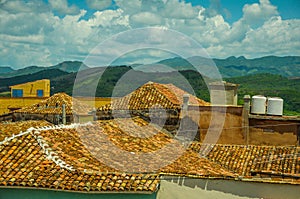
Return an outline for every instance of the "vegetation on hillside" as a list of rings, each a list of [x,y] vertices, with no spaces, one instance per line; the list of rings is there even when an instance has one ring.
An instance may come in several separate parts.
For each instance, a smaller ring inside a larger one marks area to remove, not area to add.
[[[160,61],[159,63],[172,67],[179,70],[187,70],[196,69],[193,67],[209,66],[211,67],[215,65],[218,69],[223,77],[233,77],[244,76],[252,74],[268,73],[281,75],[287,77],[300,76],[300,56],[288,56],[284,57],[270,56],[252,59],[247,59],[243,56],[239,57],[229,57],[225,59],[210,59],[196,56],[185,59],[178,57],[173,58]]]
[[[19,76],[24,75],[30,75],[41,71],[53,69],[57,69],[62,71],[70,73],[72,72],[76,72],[80,70],[84,70],[90,68],[83,63],[79,61],[64,61],[66,62],[59,63],[59,64],[47,67],[37,66],[29,66],[21,69],[15,70],[9,67],[1,67],[0,65],[0,78],[6,78]]]
[[[295,111],[300,113],[300,79],[289,79],[285,77],[279,75],[269,74],[257,74],[255,75],[251,75],[243,77],[227,78],[229,79],[225,79],[230,82],[239,84],[238,92],[239,102],[242,103],[243,96],[247,94],[252,95],[250,96],[257,95],[263,95],[267,97],[281,97],[284,101],[284,110],[288,112]]]
[[[201,68],[201,66],[210,66],[208,67],[216,66],[220,72],[223,77],[236,77],[249,75],[251,74],[268,73],[281,75],[287,77],[300,77],[300,56],[284,56],[286,57],[270,56],[262,57],[260,58],[248,59],[242,56],[240,57],[236,57],[232,56],[224,59],[206,58],[198,56],[194,56],[185,59],[177,57],[162,60],[157,64],[162,64],[170,67],[176,70],[195,70],[195,66]],[[56,65],[47,67],[35,66],[31,66],[16,70],[6,66],[0,66],[0,77],[6,78],[35,73],[47,69],[58,69],[69,73],[90,68],[82,62],[78,61],[65,61]]]
[[[14,71],[11,67],[3,66],[1,66],[0,69],[0,74],[1,74],[4,73],[2,74],[8,73]]]
[[[66,75],[69,73],[56,69],[46,69],[48,70],[39,71],[39,72],[28,75],[23,75],[15,77],[5,78],[0,78],[0,92],[10,91],[9,86],[11,86],[28,82],[30,82],[41,79],[49,79],[51,80],[57,77]],[[61,86],[64,87],[64,85]]]
[[[77,88],[87,92],[82,94],[82,96],[86,96],[90,95],[88,88],[89,84],[94,81],[98,81],[98,86],[95,95],[98,97],[118,97],[123,96],[131,92],[148,81],[152,81],[160,83],[171,83],[191,93],[195,92],[195,95],[204,100],[209,101],[209,92],[207,85],[210,80],[206,77],[202,77],[199,73],[193,70],[187,70],[181,71],[148,73],[134,70],[130,67],[126,66],[118,66],[116,67],[111,67],[95,69],[88,69],[84,71],[87,75],[86,79],[81,80],[76,84]],[[263,95],[272,97],[276,96],[284,99],[284,107],[285,113],[300,113],[300,78],[288,78],[280,75],[270,74],[254,74],[248,76],[229,78],[225,78],[226,81],[239,84],[238,95],[240,105],[242,102],[243,96],[247,94],[252,95]],[[40,79],[47,78],[51,80],[51,94],[59,92],[65,92],[72,96],[74,83],[77,73],[69,73],[56,69],[49,69],[29,75],[25,75],[9,78],[0,78],[0,93],[9,91],[9,86],[22,83],[33,81]],[[103,73],[99,81],[97,75],[96,70],[102,71]]]

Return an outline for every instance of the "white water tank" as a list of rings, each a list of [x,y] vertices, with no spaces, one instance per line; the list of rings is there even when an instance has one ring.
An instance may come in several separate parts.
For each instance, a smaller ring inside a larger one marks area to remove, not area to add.
[[[283,99],[278,97],[270,97],[268,98],[267,109],[267,114],[270,115],[275,115],[282,116],[283,114]]]
[[[251,113],[254,114],[265,114],[266,112],[266,102],[267,98],[264,96],[258,95],[256,95],[252,97]]]

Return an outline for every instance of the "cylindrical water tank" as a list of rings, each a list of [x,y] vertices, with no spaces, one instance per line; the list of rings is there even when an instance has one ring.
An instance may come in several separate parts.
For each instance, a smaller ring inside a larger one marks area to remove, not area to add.
[[[278,97],[270,97],[268,98],[267,109],[267,114],[270,115],[275,115],[282,116],[283,114],[283,99]]]
[[[254,114],[265,114],[266,112],[266,97],[260,95],[256,95],[252,97],[251,113]]]

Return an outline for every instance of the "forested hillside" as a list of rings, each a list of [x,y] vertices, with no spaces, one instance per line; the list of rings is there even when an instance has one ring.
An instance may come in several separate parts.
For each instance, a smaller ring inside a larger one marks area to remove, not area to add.
[[[86,78],[78,81],[76,85],[78,90],[87,91],[80,94],[84,96],[91,94],[87,88],[92,81],[98,81],[98,86],[94,95],[98,97],[118,97],[123,96],[129,93],[146,82],[151,81],[162,83],[172,83],[179,87],[192,93],[194,92],[199,98],[209,101],[209,91],[207,87],[208,82],[213,81],[193,70],[185,70],[181,71],[148,73],[134,70],[130,67],[126,66],[114,66],[116,67],[100,68],[93,68],[82,71],[86,76]],[[246,76],[230,78],[225,78],[226,81],[239,84],[238,95],[240,104],[242,103],[242,99],[245,94],[254,95],[276,96],[284,99],[284,109],[286,113],[300,112],[300,78],[289,78],[274,74],[255,74]],[[9,78],[0,78],[0,92],[5,92],[9,91],[9,86],[35,80],[46,78],[51,79],[51,94],[59,92],[65,92],[72,96],[74,83],[77,73],[70,73],[55,69],[48,69],[29,75],[25,75]],[[97,77],[97,72],[101,71],[101,78]]]

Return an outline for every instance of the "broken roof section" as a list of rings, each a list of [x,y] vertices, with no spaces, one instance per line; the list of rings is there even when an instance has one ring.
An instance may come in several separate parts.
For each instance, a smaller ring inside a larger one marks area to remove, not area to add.
[[[66,114],[69,115],[75,114],[82,115],[88,114],[92,109],[93,108],[89,106],[70,96],[65,93],[57,93],[47,99],[40,102],[31,106],[28,106],[21,109],[14,111],[19,113],[38,114],[62,114],[62,105],[65,104],[66,110]]]
[[[188,94],[187,92],[177,87],[172,84],[163,84],[151,82],[148,82],[131,93],[121,98],[116,99],[112,101],[112,103],[106,105],[99,108],[98,111],[117,110],[140,110],[153,108],[158,107],[166,109],[175,109],[180,108],[183,103],[183,98],[184,94]],[[203,106],[207,106],[211,104],[200,99],[193,95],[189,94],[189,104],[194,105]]]

